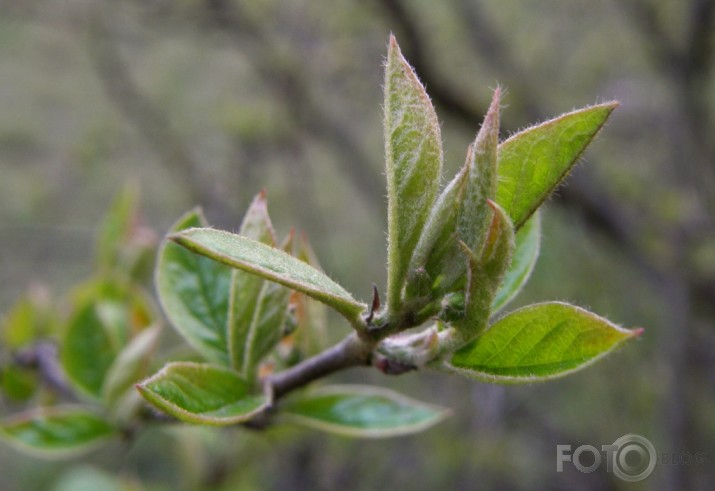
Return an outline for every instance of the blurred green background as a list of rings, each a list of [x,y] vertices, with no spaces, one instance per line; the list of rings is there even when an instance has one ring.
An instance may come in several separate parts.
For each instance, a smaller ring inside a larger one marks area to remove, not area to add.
[[[434,373],[415,373],[392,379],[356,369],[335,380],[368,380],[453,409],[452,418],[423,434],[386,441],[357,441],[285,427],[261,433],[245,430],[155,429],[73,461],[37,461],[0,444],[2,490],[147,489],[151,490],[354,489],[673,489],[711,489],[715,479],[715,213],[715,3],[711,0],[526,0],[370,0],[296,1],[180,0],[0,0],[0,317],[28,287],[60,295],[89,274],[95,228],[113,197],[128,180],[140,184],[144,223],[160,237],[185,210],[200,204],[214,226],[234,230],[255,192],[267,187],[272,217],[281,235],[294,226],[308,234],[326,272],[366,301],[373,282],[384,286],[386,216],[381,109],[382,60],[391,31],[430,92],[443,125],[447,177],[459,168],[497,83],[506,88],[502,138],[529,124],[595,102],[618,99],[622,104],[572,177],[547,206],[541,256],[532,280],[515,304],[554,299],[573,301],[625,326],[647,328],[642,338],[581,373],[543,385],[500,387]],[[603,467],[586,475],[567,465],[564,473],[556,473],[556,445],[607,445],[628,432],[651,439],[661,459],[705,453],[706,463],[659,463],[651,477],[640,483],[624,483]],[[336,317],[330,328],[335,341],[349,331]],[[3,416],[18,409],[2,400]]]

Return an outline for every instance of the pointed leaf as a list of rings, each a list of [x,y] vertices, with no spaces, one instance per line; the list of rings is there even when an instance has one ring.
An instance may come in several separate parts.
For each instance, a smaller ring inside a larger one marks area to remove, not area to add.
[[[514,248],[514,231],[506,212],[489,200],[489,205],[494,207],[494,214],[481,255],[477,256],[467,249],[468,261],[468,278],[465,303],[465,314],[463,319],[453,324],[463,333],[463,339],[470,339],[486,328],[491,312],[492,301],[501,282],[505,272],[511,261]]]
[[[274,283],[264,282],[263,288],[259,297],[248,334],[241,373],[250,381],[254,376],[256,367],[261,360],[272,351],[280,340],[283,332],[283,327],[286,319],[290,294],[290,290]]]
[[[327,347],[327,310],[324,304],[317,302],[301,293],[295,292],[291,300],[294,310],[296,330],[295,335],[295,344],[303,356],[316,354]],[[300,236],[298,242],[297,257],[313,267],[320,269],[320,264],[306,236]]]
[[[467,188],[460,206],[456,231],[458,238],[472,250],[476,252],[481,251],[483,242],[492,221],[493,211],[486,201],[495,199],[497,184],[497,155],[499,128],[500,92],[497,87],[494,93],[492,101],[483,123],[470,150],[466,164],[469,169],[469,180]]]
[[[261,309],[259,302],[261,298],[261,293],[266,287],[266,282],[258,276],[238,269],[233,270],[230,298],[228,325],[228,344],[231,366],[240,372],[246,374],[245,370],[249,367],[252,362],[246,355],[252,330],[255,325],[254,320],[262,318],[256,311]],[[243,220],[239,233],[244,236],[258,241],[270,246],[275,246],[276,238],[267,208],[266,194],[263,190],[253,200]]]
[[[257,394],[251,391],[252,384],[241,377],[237,372],[223,367],[187,362],[168,363],[161,371],[137,386],[142,396],[159,409],[185,422],[210,425],[230,425],[246,421],[267,408],[271,402],[267,394]]]
[[[385,71],[384,123],[388,201],[388,304],[392,310],[399,308],[400,298],[409,262],[438,190],[442,164],[442,147],[439,123],[428,95],[412,69],[402,55],[395,38],[391,35]]]
[[[218,230],[202,228],[195,228],[173,234],[170,239],[196,253],[203,255],[223,264],[249,272],[303,293],[329,305],[353,322],[366,306],[358,302],[345,290],[322,272],[280,250],[241,236]]]
[[[113,428],[103,419],[94,413],[79,407],[59,407],[41,408],[8,419],[0,423],[0,434],[6,441],[20,450],[29,453],[46,457],[64,457],[73,456],[93,448],[98,444],[115,434]]]
[[[239,234],[271,246],[276,245],[276,234],[268,212],[267,203],[267,194],[264,189],[254,197],[242,221]]]
[[[497,191],[497,201],[509,214],[517,231],[561,182],[569,172],[618,104],[617,102],[609,102],[574,111],[517,133],[499,145],[498,160],[499,183]]]
[[[452,261],[459,242],[456,232],[460,204],[469,180],[469,169],[465,166],[445,188],[438,198],[435,204],[412,257],[407,278],[406,293],[407,298],[421,297],[426,295],[437,296],[440,292],[433,294],[433,290],[437,289],[444,281],[445,271],[448,267],[445,263]],[[465,270],[465,261],[461,260],[462,270]]]
[[[429,287],[438,289],[437,295],[463,287],[466,270],[466,262],[461,251],[460,241],[473,251],[480,251],[492,214],[491,208],[487,204],[487,200],[494,199],[496,191],[497,146],[498,142],[500,92],[497,88],[483,124],[473,144],[469,147],[465,165],[440,195],[432,210],[410,262],[408,281],[408,297],[411,292],[417,295],[421,294],[419,284],[424,283],[423,274],[429,281]]]
[[[594,314],[573,305],[557,302],[530,305],[518,310],[497,321],[484,333],[455,353],[447,367],[470,377],[490,382],[503,383],[536,382],[565,375],[589,365],[628,339],[638,336],[643,330],[626,330]]]
[[[124,186],[114,199],[100,227],[96,249],[97,261],[102,268],[111,269],[117,265],[122,247],[128,240],[134,226],[138,207],[138,192],[136,186],[129,184]]]
[[[362,385],[336,385],[321,387],[310,392],[294,397],[281,408],[281,412],[287,420],[312,428],[352,437],[373,438],[384,438],[420,432],[443,420],[450,413],[446,409],[422,403],[387,389]]]
[[[146,375],[149,362],[149,357],[154,349],[158,340],[160,332],[160,326],[156,325],[146,329],[133,338],[129,343],[118,355],[109,369],[106,376],[102,391],[103,399],[107,407],[112,408],[117,404],[119,400],[129,390],[133,391],[133,385]]]
[[[148,327],[155,316],[148,301],[140,292],[106,279],[80,288],[77,306],[68,323],[61,347],[60,360],[64,370],[72,384],[86,394],[100,399],[105,378],[116,357],[133,335]]]
[[[160,249],[156,277],[157,290],[162,307],[169,320],[179,333],[206,359],[219,364],[228,365],[227,331],[229,298],[232,270],[216,261],[195,254],[166,239]],[[193,210],[178,220],[170,231],[176,232],[192,227],[205,226],[206,222],[199,210]]]
[[[506,273],[502,284],[494,300],[492,307],[492,313],[500,310],[514,298],[528,280],[535,265],[539,254],[541,233],[541,219],[539,210],[532,216],[516,234],[516,245],[511,265]]]

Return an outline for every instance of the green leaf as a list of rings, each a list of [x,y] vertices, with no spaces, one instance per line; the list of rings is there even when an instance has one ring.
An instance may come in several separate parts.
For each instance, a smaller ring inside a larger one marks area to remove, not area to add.
[[[449,273],[450,277],[455,276],[458,272],[446,271],[451,268],[464,271],[466,262],[458,249],[459,242],[456,232],[460,203],[467,187],[469,179],[469,169],[465,166],[445,188],[435,204],[412,257],[407,278],[406,291],[406,298],[411,299],[416,297],[435,296],[442,292],[443,288],[439,288],[444,282],[445,273]]]
[[[234,268],[230,295],[228,344],[232,367],[250,379],[255,365],[265,353],[261,351],[257,352],[253,349],[260,338],[278,338],[287,308],[289,290],[266,281],[256,275]],[[255,197],[244,218],[239,233],[243,236],[256,240],[269,246],[275,246],[276,241],[275,234],[267,209],[266,193],[263,191]]]
[[[530,305],[511,313],[494,323],[488,330],[454,354],[447,367],[461,374],[489,382],[502,383],[513,383],[541,381],[565,375],[589,365],[625,341],[641,334],[642,329],[626,330],[594,314],[573,305],[557,302]]]
[[[394,36],[390,36],[389,48],[385,70],[384,122],[388,203],[388,306],[393,312],[399,308],[401,293],[410,259],[431,209],[439,187],[442,164],[442,147],[439,123],[431,102],[422,85],[400,51]]]
[[[106,406],[113,409],[120,399],[129,391],[133,391],[133,385],[146,375],[150,356],[156,345],[160,332],[160,326],[156,325],[146,329],[134,337],[124,349],[120,352],[107,372],[102,392],[104,402]]]
[[[0,370],[0,386],[4,395],[9,399],[15,401],[26,401],[35,394],[35,392],[40,385],[40,381],[36,370],[19,366],[12,364],[4,365]]]
[[[286,341],[296,348],[298,357],[304,357],[316,354],[327,347],[328,337],[327,323],[328,323],[326,306],[298,292],[293,292],[290,299],[291,317],[295,324],[295,333]],[[318,259],[310,244],[305,236],[299,236],[297,246],[297,257],[314,267],[321,268]]]
[[[243,270],[303,293],[332,307],[353,323],[366,306],[356,301],[349,293],[323,273],[302,261],[280,250],[242,236],[223,231],[205,228],[194,228],[170,235],[170,239],[192,251],[229,266]]]
[[[514,248],[514,231],[510,220],[505,211],[489,200],[489,205],[494,207],[494,214],[483,249],[480,256],[476,255],[465,246],[468,257],[468,277],[465,302],[465,314],[463,319],[454,323],[463,335],[463,339],[470,339],[486,328],[491,312],[492,301],[501,282],[505,272],[511,261]]]
[[[8,419],[0,423],[0,435],[9,443],[20,450],[32,454],[47,457],[64,457],[73,456],[93,448],[98,444],[115,434],[113,428],[103,419],[94,413],[79,407],[61,406],[46,408],[40,408]]]
[[[65,372],[72,383],[83,392],[95,398],[101,397],[102,388],[107,373],[119,352],[124,348],[133,334],[141,331],[152,322],[154,315],[147,299],[138,291],[109,280],[102,280],[83,287],[78,295],[77,305],[68,323],[61,347],[60,360]]]
[[[378,387],[359,385],[335,385],[321,387],[292,398],[281,408],[281,413],[285,416],[286,420],[312,428],[352,437],[373,438],[383,438],[416,433],[424,430],[443,420],[450,413],[446,409],[422,403],[390,390]]]
[[[227,334],[229,299],[232,277],[231,269],[211,259],[197,255],[166,239],[160,249],[156,277],[157,290],[162,307],[169,320],[179,333],[203,356],[211,362],[224,365],[229,365]],[[205,226],[206,222],[199,210],[193,210],[178,220],[170,231],[177,232],[193,227]]]
[[[116,196],[101,224],[97,240],[97,261],[101,267],[107,270],[113,269],[118,263],[122,248],[127,242],[134,227],[138,206],[138,193],[136,185],[127,184]]]
[[[247,421],[270,405],[271,399],[265,394],[256,394],[251,391],[252,384],[234,371],[223,367],[187,362],[168,363],[162,370],[137,386],[142,396],[159,409],[185,422],[210,425],[229,425]]]
[[[460,241],[473,251],[480,251],[493,213],[486,201],[494,198],[496,191],[496,177],[500,92],[497,88],[483,124],[474,142],[469,148],[466,161],[463,167],[440,195],[431,212],[411,260],[408,273],[407,296],[419,296],[427,278],[429,290],[436,289],[436,296],[463,287],[467,265],[461,250]]]
[[[16,302],[2,320],[0,327],[1,342],[10,350],[17,350],[43,336],[47,336],[54,330],[56,322],[55,315],[48,295],[44,288],[32,288]]]
[[[514,135],[499,145],[498,160],[499,183],[497,191],[497,201],[509,214],[517,231],[567,175],[615,108],[619,106],[617,102],[608,102],[571,112],[541,124],[529,128]]]
[[[241,373],[249,380],[253,379],[256,366],[267,355],[273,350],[282,337],[284,324],[286,319],[290,294],[290,290],[274,283],[265,281],[258,300],[245,343],[246,348],[243,357],[243,363]]]
[[[535,265],[539,254],[541,233],[541,219],[539,210],[532,216],[516,234],[516,245],[511,265],[506,273],[502,284],[493,301],[492,312],[496,312],[500,310],[514,298],[528,280]]]

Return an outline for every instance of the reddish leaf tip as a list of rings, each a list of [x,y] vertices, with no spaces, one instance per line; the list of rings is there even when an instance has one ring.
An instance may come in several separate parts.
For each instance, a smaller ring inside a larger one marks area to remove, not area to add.
[[[639,337],[644,333],[645,329],[641,327],[637,328],[631,329],[632,337]]]

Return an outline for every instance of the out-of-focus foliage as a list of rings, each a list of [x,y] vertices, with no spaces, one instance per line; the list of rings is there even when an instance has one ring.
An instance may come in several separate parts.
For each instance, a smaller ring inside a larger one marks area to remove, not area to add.
[[[117,458],[120,446],[96,453],[75,466],[37,462],[0,447],[3,489],[80,489],[78,482],[112,482],[117,489],[136,489],[136,475],[151,489],[277,489],[474,488],[541,489],[545,488],[620,489],[623,484],[602,468],[592,474],[554,472],[555,445],[608,444],[630,431],[648,437],[660,452],[707,452],[707,464],[660,465],[640,489],[707,489],[713,478],[715,427],[713,301],[715,266],[713,122],[715,95],[712,71],[713,8],[707,0],[596,2],[506,0],[279,2],[207,1],[111,2],[0,1],[0,71],[2,75],[0,127],[0,312],[4,319],[27,284],[32,283],[30,299],[44,305],[90,274],[91,239],[110,195],[129,177],[141,182],[147,223],[162,231],[184,210],[200,202],[215,225],[233,230],[255,190],[270,182],[275,224],[297,223],[308,232],[326,271],[367,299],[371,282],[383,284],[385,234],[380,112],[381,57],[389,31],[393,31],[428,88],[443,120],[446,162],[457,163],[488,103],[479,87],[502,84],[513,130],[599,98],[622,101],[603,139],[590,150],[589,165],[578,169],[544,218],[542,255],[520,302],[559,298],[586,305],[619,323],[649,326],[643,342],[572,378],[547,385],[503,388],[443,377],[401,378],[390,384],[424,401],[437,398],[455,411],[439,430],[402,440],[358,443],[292,430],[269,431],[269,441],[252,433],[158,430],[138,440],[123,460]],[[35,381],[3,372],[3,381],[13,379],[21,399],[33,393]],[[0,404],[5,414],[19,403],[7,397]],[[42,329],[57,333],[56,313]],[[270,462],[259,454],[280,445]]]

